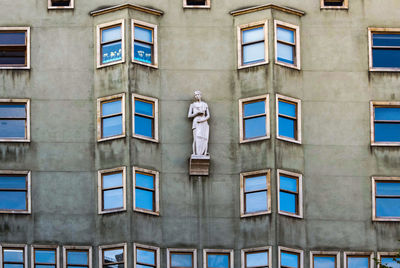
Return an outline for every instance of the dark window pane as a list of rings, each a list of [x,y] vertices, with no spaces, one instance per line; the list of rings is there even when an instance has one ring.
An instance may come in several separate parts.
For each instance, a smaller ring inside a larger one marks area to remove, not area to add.
[[[123,262],[124,260],[124,256],[123,249],[112,249],[110,250],[104,250],[104,263],[110,263],[119,262]]]
[[[84,265],[88,265],[88,252],[83,251],[77,252],[79,251],[69,251],[68,250],[67,255],[68,264]]]
[[[108,137],[122,134],[122,115],[121,115],[119,116],[118,116],[102,119],[103,121],[103,130],[102,137]]]
[[[277,27],[277,39],[281,41],[289,42],[290,43],[294,43],[294,31],[279,27]]]
[[[147,118],[140,116],[136,115],[135,118],[135,134],[136,134],[148,137],[153,138],[153,119]]]
[[[68,6],[66,7],[70,6],[70,1],[68,0],[52,0],[52,6]]]
[[[122,112],[122,109],[121,100],[115,100],[117,101],[103,102],[102,104],[102,108],[101,106],[102,112],[102,116],[105,116],[120,113]]]
[[[153,192],[151,191],[144,190],[140,189],[136,189],[135,192],[135,203],[137,208],[145,209],[147,210],[154,211],[153,200]]]
[[[26,189],[26,177],[24,176],[16,176],[4,175],[0,175],[0,189],[19,189],[23,190]]]
[[[297,179],[288,177],[281,175],[280,176],[280,189],[289,190],[287,191],[297,192]]]
[[[25,32],[0,32],[0,45],[12,44],[17,45],[25,45]]]
[[[264,116],[260,116],[262,117],[258,117],[244,120],[245,134],[244,132],[245,139],[248,139],[257,137],[261,137],[266,135],[266,117]]]
[[[400,217],[400,198],[376,198],[376,213],[378,217]]]
[[[171,253],[171,267],[192,267],[192,253],[188,253],[182,254]]]
[[[144,115],[153,116],[153,104],[151,103],[146,102],[138,100],[135,100],[135,113],[144,114]]]
[[[229,267],[229,255],[225,255],[219,254],[220,255],[214,254],[208,254],[207,257],[207,261],[208,267],[219,268],[225,268]]]
[[[152,189],[154,189],[154,176],[146,174],[138,173],[136,173],[136,186]]]
[[[314,268],[336,268],[335,262],[336,258],[333,256],[315,256],[314,259]]]
[[[266,251],[263,252],[249,253],[246,254],[246,263],[247,267],[252,266],[268,266],[268,252]]]
[[[285,115],[287,116],[296,117],[296,107],[297,105],[295,104],[282,101],[279,101],[279,114]]]
[[[111,43],[110,44],[102,45],[102,64],[105,64],[111,62],[118,61],[122,59],[122,50],[121,41],[117,42]]]
[[[338,0],[335,1],[331,0],[326,0],[325,2],[324,0],[324,5],[327,6],[343,6],[343,0],[342,1]]]
[[[123,174],[121,173],[115,173],[113,174],[103,174],[103,183],[102,187],[104,188],[108,188],[122,186],[123,182],[122,181]]]
[[[0,120],[0,138],[25,138],[25,120]]]
[[[103,192],[104,206],[104,210],[119,208],[122,208],[123,206],[123,189],[115,189],[113,190],[107,190]]]
[[[395,261],[399,261],[400,263],[400,258],[395,258],[395,260],[393,260],[393,257],[385,257],[381,258],[382,265],[383,264],[387,266],[393,268],[400,268],[400,264]]]
[[[26,192],[18,192],[14,191],[10,192],[6,191],[0,191],[0,209],[13,210],[26,210]]]
[[[265,189],[267,188],[266,175],[261,175],[261,176],[245,178],[245,190],[246,192],[251,191],[263,189]]]
[[[24,265],[22,264],[4,264],[4,268],[24,268]]]
[[[400,46],[400,34],[373,34],[373,46]]]
[[[245,117],[254,115],[265,114],[265,102],[264,100],[262,101],[258,101],[249,103],[245,103],[243,106],[244,110],[244,115]]]
[[[25,65],[25,47],[21,47],[23,48],[0,48],[0,64],[3,65]]]
[[[372,51],[373,63],[373,67],[394,68],[399,68],[400,66],[400,48],[398,49],[373,49]]]
[[[23,250],[11,249],[4,249],[3,261],[6,262],[23,262],[24,259],[23,254]]]
[[[187,0],[187,5],[206,5],[206,0]]]
[[[291,119],[283,118],[284,117],[280,117],[278,118],[279,126],[279,136],[289,137],[290,138],[294,139],[295,137],[295,120]]]
[[[152,46],[150,45],[138,42],[134,42],[134,59],[142,62],[152,64]]]
[[[104,265],[104,268],[124,268],[124,264],[114,264],[112,265]]]
[[[0,118],[26,118],[26,115],[25,104],[0,104]]]
[[[145,42],[152,43],[152,30],[136,26],[135,25],[134,33],[134,37],[136,40],[140,40]]]
[[[122,39],[121,36],[121,26],[111,27],[113,28],[103,29],[102,32],[102,43],[108,42],[116,40],[118,40]]]
[[[258,27],[256,28],[245,30],[242,31],[242,43],[247,43],[264,40],[264,28],[262,27]]]
[[[263,192],[258,192],[254,193],[246,194],[246,212],[251,212],[266,211],[267,209],[267,191],[261,191]]]
[[[375,123],[375,141],[378,142],[400,142],[400,123]]]
[[[347,260],[348,264],[347,267],[350,268],[369,268],[369,257],[348,257]]]
[[[400,108],[398,107],[375,107],[375,120],[399,120],[400,122]]]
[[[55,264],[55,251],[53,250],[40,250],[36,249],[35,252],[35,263],[46,263]]]
[[[143,263],[146,264],[155,265],[155,253],[154,251],[144,250],[138,248],[137,251],[137,262]]]
[[[294,215],[297,211],[296,210],[296,195],[294,194],[284,192],[280,192],[280,210],[286,212],[293,213]]]
[[[298,268],[299,258],[300,257],[296,254],[289,253],[285,252],[281,252],[281,266],[289,267]]]
[[[376,186],[377,195],[384,195],[391,196],[395,195],[400,196],[400,182],[378,182],[377,181]]]

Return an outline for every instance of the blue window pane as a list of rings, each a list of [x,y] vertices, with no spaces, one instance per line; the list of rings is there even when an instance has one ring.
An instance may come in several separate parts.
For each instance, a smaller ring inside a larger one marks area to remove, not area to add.
[[[67,268],[88,268],[88,266],[79,266],[73,265],[75,266],[67,266]]]
[[[118,116],[116,116],[102,119],[103,122],[102,137],[108,137],[122,134],[122,115]]]
[[[262,114],[265,114],[265,101],[255,101],[257,102],[246,103],[243,105],[244,111],[244,115],[245,117],[250,116]]]
[[[141,27],[135,26],[134,35],[135,39],[138,40],[144,41],[150,43],[152,43],[152,32],[154,32],[150,29],[143,28]]]
[[[136,189],[135,192],[135,199],[136,207],[138,208],[154,211],[153,201],[154,199],[153,192],[151,191],[144,190],[140,189]]]
[[[400,183],[398,182],[378,182],[377,181],[376,186],[377,195],[384,195],[391,196],[396,195],[400,196]]]
[[[153,251],[138,249],[137,250],[137,262],[139,262],[145,264],[155,265],[155,252]]]
[[[104,268],[124,268],[124,264],[123,263],[121,264],[116,264],[108,265],[104,265]],[[139,268],[138,266],[137,268]]]
[[[288,177],[281,175],[280,176],[280,189],[289,190],[287,191],[297,192],[297,179]]]
[[[375,141],[378,142],[400,142],[400,123],[376,123],[374,124],[375,128]]]
[[[332,256],[315,256],[314,259],[314,268],[334,268],[336,267],[335,262],[336,258]]]
[[[152,266],[144,265],[138,264],[137,263],[136,268],[155,268]]]
[[[0,209],[11,210],[26,210],[26,192],[18,192],[14,191],[10,192],[6,191],[0,191]]]
[[[247,43],[264,40],[264,28],[262,27],[257,27],[259,28],[255,28],[247,30],[243,30],[242,33],[242,43]]]
[[[24,259],[23,254],[23,250],[5,249],[4,250],[3,261],[6,262],[23,262]]]
[[[279,126],[279,136],[289,137],[290,138],[295,139],[295,120],[291,119],[284,118],[279,116],[278,120]]]
[[[105,210],[118,208],[122,208],[123,206],[123,189],[115,189],[113,190],[107,190],[103,192],[103,196],[104,205],[103,209]]]
[[[397,68],[400,67],[400,48],[398,49],[373,49],[372,51],[373,63],[373,67],[393,68]]]
[[[0,138],[25,138],[25,120],[0,120]]]
[[[290,43],[294,43],[294,31],[279,27],[277,27],[277,39],[281,41],[289,42]]]
[[[104,253],[104,263],[110,263],[119,262],[123,262],[124,260],[124,254],[123,249],[114,249],[110,250],[105,250]]]
[[[243,46],[243,64],[248,64],[264,61],[265,57],[265,51],[264,42],[260,42],[255,44],[247,45]]]
[[[285,63],[294,64],[294,48],[293,46],[280,43],[278,43],[277,46],[277,60]]]
[[[369,268],[369,257],[348,257],[347,260],[348,264],[347,267],[350,268]]]
[[[35,268],[56,268],[56,266],[54,265],[35,265]]]
[[[24,176],[14,176],[4,175],[0,175],[0,189],[19,189],[23,190],[26,189],[26,177]]]
[[[245,139],[248,139],[257,137],[261,137],[266,135],[266,117],[264,116],[260,116],[262,117],[258,117],[244,120],[245,135]]]
[[[134,59],[142,62],[152,64],[152,46],[147,44],[144,44],[139,42],[135,42],[134,45]]]
[[[245,178],[245,190],[246,192],[251,191],[253,191],[267,188],[266,176],[264,175],[261,176]]]
[[[216,254],[208,254],[207,257],[207,261],[208,267],[213,268],[225,268],[229,267],[229,257],[228,255]]]
[[[191,253],[185,254],[177,254],[171,253],[171,266],[174,267],[192,267],[192,255]]]
[[[268,266],[268,252],[266,251],[263,252],[249,253],[246,254],[246,265],[247,267],[254,266]]]
[[[376,213],[378,217],[400,217],[400,198],[376,198]]]
[[[383,264],[389,267],[394,268],[400,268],[400,264],[395,261],[400,261],[400,258],[395,258],[395,260],[393,260],[393,257],[383,257],[385,258],[381,258],[381,260],[382,264]]]
[[[153,104],[151,103],[146,102],[138,100],[135,100],[135,113],[144,114],[144,115],[153,116]]]
[[[154,176],[140,173],[136,173],[136,186],[142,187],[150,189],[154,189]]]
[[[55,251],[53,250],[37,250],[36,248],[35,253],[35,263],[42,263],[55,264]]]
[[[400,34],[373,34],[373,46],[400,46]]]
[[[396,107],[375,107],[375,120],[399,120],[400,122],[400,108]]]
[[[281,252],[281,266],[289,267],[298,268],[299,262],[299,257],[297,254],[293,254],[285,252]]]
[[[296,117],[296,104],[294,104],[282,101],[279,101],[279,114],[285,115],[287,116]]]
[[[140,116],[136,115],[135,118],[135,134],[136,134],[152,138],[153,136],[153,119]]]
[[[296,195],[294,194],[284,192],[280,192],[280,211],[282,211],[291,213],[296,214]]]
[[[102,43],[108,42],[116,40],[120,40],[121,38],[121,26],[116,26],[118,27],[114,27],[102,30]]]
[[[122,59],[122,50],[121,41],[117,42],[111,43],[110,44],[102,45],[102,64],[110,63],[111,62],[118,61]]]
[[[122,110],[121,100],[115,100],[117,101],[106,102],[102,103],[102,116],[104,116],[121,113],[122,112],[121,108]]]
[[[122,186],[123,182],[122,181],[123,177],[122,179],[123,174],[121,173],[115,173],[113,174],[103,174],[103,183],[102,187],[104,188],[108,188]]]
[[[0,45],[9,44],[17,44],[22,45],[20,44],[25,44],[25,32],[0,32]]]
[[[24,268],[24,265],[22,264],[4,264],[4,268]],[[37,265],[36,267],[38,267]]]
[[[267,209],[267,191],[261,191],[263,192],[259,192],[246,194],[246,212],[251,212],[266,211]]]
[[[12,104],[8,105],[0,104],[0,118],[26,118],[26,115],[25,104]]]
[[[67,254],[67,256],[68,264],[83,265],[88,265],[88,252],[69,251],[68,251]]]

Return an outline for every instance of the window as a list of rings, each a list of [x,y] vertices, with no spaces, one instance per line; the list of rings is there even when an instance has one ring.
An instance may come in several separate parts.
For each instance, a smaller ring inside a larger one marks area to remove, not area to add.
[[[167,249],[167,268],[196,268],[197,266],[197,250],[195,249]]]
[[[348,0],[321,0],[321,8],[328,9],[347,9],[348,7]]]
[[[373,253],[368,252],[345,252],[344,255],[344,268],[369,268],[372,266],[373,262]]]
[[[261,96],[253,97],[239,100],[240,136],[240,142],[242,143],[260,140],[266,139],[270,138],[269,115],[269,95],[263,95]]]
[[[32,246],[32,256],[31,254],[32,260],[33,268],[39,268],[43,267],[50,268],[55,268],[59,267],[59,262],[58,264],[59,256],[59,250],[58,246],[40,246],[34,245],[36,246]]]
[[[278,178],[277,182],[278,190],[278,208],[279,214],[301,218],[303,217],[302,200],[302,176],[303,175],[278,169],[277,172]]]
[[[372,190],[373,220],[378,221],[400,221],[400,177],[372,177]]]
[[[203,267],[206,268],[232,268],[234,267],[233,262],[233,250],[219,249],[204,249],[203,252]]]
[[[272,258],[271,247],[259,247],[261,248],[243,249],[241,251],[241,260],[242,262],[241,267],[244,268],[267,268],[272,267],[271,262]]]
[[[0,69],[30,69],[30,27],[0,27]]]
[[[137,211],[149,213],[155,215],[159,215],[159,172],[141,168],[135,167],[133,169],[133,173],[134,199],[134,210]]]
[[[74,0],[48,0],[48,9],[73,9],[74,7]]]
[[[92,266],[92,248],[89,246],[64,246],[63,249],[64,268],[91,268]]]
[[[132,124],[133,132],[133,137],[134,137],[151,141],[158,142],[158,99],[153,98],[135,94],[132,94],[132,100],[133,126]]]
[[[132,20],[132,39],[133,37],[132,46],[132,62],[142,64],[148,66],[158,68],[157,38],[157,25],[150,24],[148,23],[135,20]]]
[[[283,140],[301,144],[301,101],[297,99],[292,98],[276,94],[276,103],[277,111],[276,115],[277,133],[277,138]]]
[[[323,252],[310,252],[311,264],[311,268],[338,268],[340,267],[339,252],[327,252],[321,251]]]
[[[377,258],[382,264],[387,266],[388,267],[398,268],[399,266],[400,259],[398,256],[398,252],[378,252],[377,254]],[[379,267],[381,267],[380,264]]]
[[[115,95],[101,98],[97,99],[97,137],[98,141],[102,141],[124,137],[125,137],[125,93]]]
[[[97,43],[97,68],[111,65],[121,63],[125,61],[124,50],[124,32],[125,34],[124,25],[124,19],[115,21],[108,23],[102,24],[97,26],[97,34],[98,38]]]
[[[283,247],[279,247],[279,267],[290,268],[302,268],[303,266],[303,251],[301,250],[294,249]]]
[[[400,102],[382,102],[370,101],[371,117],[371,145],[394,146],[400,146]]]
[[[0,141],[7,142],[30,142],[30,99],[0,99]]]
[[[400,28],[368,28],[369,42],[369,71],[400,71]]]
[[[127,248],[127,243],[123,243],[121,244],[102,246],[100,246],[99,249],[100,263],[101,267],[106,268],[114,267],[123,268],[127,263],[127,258],[126,254]]]
[[[111,212],[124,211],[126,210],[126,167],[120,167],[116,168],[98,171],[98,213],[102,214]]]
[[[253,216],[257,215],[266,214],[271,212],[271,202],[270,179],[270,170],[263,170],[259,171],[255,171],[240,174],[240,183],[241,213],[241,217]]]
[[[268,20],[253,23],[239,26],[238,29],[238,69],[246,67],[255,66],[268,63],[268,36],[267,32],[268,26]]]
[[[210,1],[212,0],[183,0],[183,7],[186,8],[210,8]]]
[[[135,243],[134,246],[134,268],[144,268],[142,267],[151,268],[159,268],[160,266],[160,249],[157,247],[149,246]]]
[[[31,214],[31,176],[29,171],[9,171],[5,170],[0,172],[0,213],[14,213]]]
[[[2,244],[0,247],[1,254],[0,259],[0,267],[9,268],[15,267],[22,268],[26,268],[28,267],[27,258],[27,246],[25,245]]]
[[[293,25],[275,20],[275,63],[281,65],[301,70],[300,69],[300,43],[299,26]]]

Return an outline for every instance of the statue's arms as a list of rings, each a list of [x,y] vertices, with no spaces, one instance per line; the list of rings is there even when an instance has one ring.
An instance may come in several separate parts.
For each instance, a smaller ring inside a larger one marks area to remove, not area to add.
[[[199,120],[198,122],[200,123],[205,122],[210,118],[210,113],[208,107],[208,106],[207,104],[204,115],[205,116],[203,120]]]
[[[193,113],[193,104],[191,104],[189,108],[188,114],[188,118],[192,118],[196,116],[197,115]]]

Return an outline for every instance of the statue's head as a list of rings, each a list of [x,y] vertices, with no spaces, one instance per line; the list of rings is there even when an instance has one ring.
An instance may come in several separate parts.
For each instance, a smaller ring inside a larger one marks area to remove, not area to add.
[[[202,95],[201,91],[198,90],[194,92],[194,96],[196,100],[201,100],[201,93]]]

